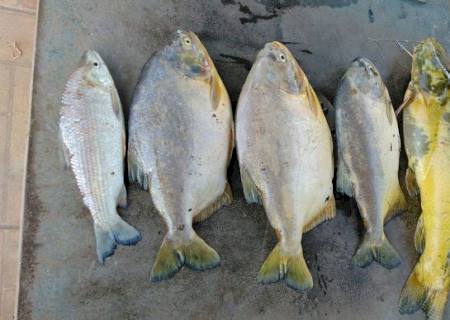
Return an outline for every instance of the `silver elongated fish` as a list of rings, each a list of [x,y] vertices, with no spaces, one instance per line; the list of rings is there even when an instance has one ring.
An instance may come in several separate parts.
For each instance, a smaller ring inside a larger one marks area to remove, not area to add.
[[[133,98],[130,112],[128,165],[130,178],[150,192],[154,204],[167,226],[167,232],[153,267],[151,277],[154,282],[172,277],[184,265],[195,270],[204,270],[215,267],[220,263],[219,255],[196,234],[192,226],[192,222],[204,220],[223,205],[231,202],[232,198],[226,175],[229,161],[233,148],[233,125],[231,105],[227,92],[208,53],[196,35],[192,32],[178,31],[174,34],[170,44],[152,56],[144,67]]]
[[[258,283],[270,283],[285,279],[288,286],[298,290],[311,288],[314,284],[304,258],[301,242],[303,233],[307,232],[325,220],[330,219],[335,216],[335,203],[333,193],[333,166],[331,133],[317,97],[306,76],[288,49],[279,42],[273,42],[268,44],[259,52],[245,83],[239,98],[236,120],[236,135],[238,156],[245,197],[248,203],[256,202],[263,204],[270,223],[275,230],[279,241],[262,266],[259,273]]]
[[[134,228],[121,219],[116,210],[117,206],[127,207],[127,196],[123,173],[123,165],[126,145],[123,115],[120,100],[112,78],[105,63],[96,51],[87,51],[82,58],[80,67],[71,75],[62,98],[62,107],[60,113],[60,132],[62,137],[64,154],[67,165],[72,168],[85,205],[89,208],[93,218],[97,247],[97,255],[100,262],[104,263],[105,259],[113,254],[117,244],[132,245],[138,242],[141,238],[140,233]]]
[[[366,231],[363,241],[353,258],[353,263],[358,266],[365,267],[375,260],[386,268],[390,269],[400,264],[400,258],[398,254],[386,238],[383,228],[384,222],[398,212],[406,208],[406,202],[398,180],[399,157],[401,148],[399,131],[395,115],[388,92],[379,73],[373,64],[367,58],[356,58],[343,77],[339,86],[335,100],[338,153],[337,188],[338,191],[356,199]]]

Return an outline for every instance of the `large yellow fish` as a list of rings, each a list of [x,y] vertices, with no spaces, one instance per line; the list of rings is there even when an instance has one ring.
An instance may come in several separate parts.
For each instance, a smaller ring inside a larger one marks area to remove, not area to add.
[[[450,98],[449,94],[450,80],[450,64],[443,46],[432,38],[427,38],[415,47],[413,57],[411,80],[403,104],[404,138],[408,161],[408,169],[406,179],[409,194],[420,193],[422,213],[417,226],[415,243],[417,251],[422,254],[419,261],[410,276],[402,292],[400,300],[400,313],[412,313],[421,308],[427,313],[427,319],[437,320],[442,319],[450,285],[450,269],[449,264],[450,242]]]

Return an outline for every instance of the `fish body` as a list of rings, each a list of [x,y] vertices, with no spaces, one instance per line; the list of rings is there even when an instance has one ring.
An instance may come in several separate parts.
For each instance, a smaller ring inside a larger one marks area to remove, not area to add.
[[[106,258],[114,253],[116,244],[131,245],[140,240],[140,233],[134,228],[121,219],[116,210],[118,205],[126,207],[127,203],[127,196],[123,173],[123,165],[125,154],[125,133],[123,115],[119,97],[108,69],[98,53],[94,51],[87,51],[82,58],[81,66],[71,75],[62,98],[62,107],[60,113],[60,129],[66,163],[71,167],[74,174],[84,202],[92,214],[97,244],[97,253],[99,261],[103,263]]]
[[[437,320],[442,319],[450,286],[450,125],[450,79],[449,75],[450,65],[450,60],[441,44],[432,38],[427,38],[415,46],[413,56],[411,80],[405,95],[403,107],[404,140],[406,152],[408,157],[408,169],[406,179],[408,190],[412,195],[420,194],[421,207],[422,211],[417,227],[415,241],[417,250],[421,256],[404,287],[400,299],[400,313],[412,313],[421,308],[427,313],[427,319]]]
[[[177,31],[170,44],[152,56],[144,67],[134,95],[130,113],[129,128],[129,151],[128,155],[129,173],[131,180],[137,182],[150,193],[155,206],[167,226],[167,232],[152,271],[152,280],[157,281],[170,278],[185,264],[192,269],[203,270],[217,266],[220,261],[219,255],[196,234],[191,222],[204,220],[223,205],[231,202],[232,196],[227,180],[227,168],[233,148],[233,123],[231,105],[227,92],[205,48],[193,32]]]
[[[298,290],[312,287],[312,278],[305,261],[301,244],[302,234],[311,229],[324,220],[332,218],[336,212],[332,184],[333,174],[332,143],[330,131],[316,95],[296,60],[285,46],[278,42],[267,43],[259,53],[247,78],[239,98],[236,119],[236,136],[238,156],[245,197],[248,203],[257,202],[263,205],[270,223],[278,236],[279,242],[264,263],[257,278],[260,283],[269,283],[285,279],[288,286]]]
[[[336,128],[338,148],[337,190],[356,199],[366,231],[363,242],[353,258],[353,263],[358,266],[365,267],[375,260],[387,268],[393,268],[401,262],[398,254],[386,238],[383,229],[384,222],[397,212],[406,208],[406,202],[398,181],[398,174],[400,151],[401,145],[399,131],[393,107],[387,90],[376,67],[367,58],[356,58],[343,77],[339,85],[335,99],[336,119]]]

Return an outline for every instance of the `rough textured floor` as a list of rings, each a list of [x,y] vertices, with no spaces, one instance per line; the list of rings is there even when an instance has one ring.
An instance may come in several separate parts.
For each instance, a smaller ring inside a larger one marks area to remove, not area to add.
[[[84,49],[93,48],[101,53],[110,67],[126,111],[141,67],[154,50],[165,44],[169,34],[180,27],[196,31],[209,50],[235,103],[255,53],[267,42],[275,39],[287,42],[315,87],[331,98],[341,75],[352,59],[359,55],[369,57],[380,70],[389,87],[395,105],[399,104],[408,79],[410,58],[400,50],[392,40],[418,40],[429,35],[436,36],[450,49],[449,0],[430,0],[425,4],[410,0],[380,0],[376,1],[332,0],[212,0],[185,1],[173,0],[96,1],[88,0],[42,0],[36,65],[23,266],[19,319],[363,319],[367,320],[424,319],[422,311],[410,317],[399,316],[397,306],[400,291],[417,258],[412,241],[417,215],[416,211],[396,218],[386,226],[386,234],[404,259],[402,265],[390,272],[375,264],[365,269],[351,267],[350,260],[361,238],[361,227],[357,213],[351,213],[349,201],[340,199],[337,217],[308,233],[303,242],[306,259],[314,279],[314,289],[303,293],[294,292],[282,283],[266,286],[256,285],[257,272],[276,241],[261,206],[244,204],[236,160],[230,168],[230,180],[236,198],[232,206],[222,209],[197,228],[199,234],[219,252],[222,258],[221,268],[199,274],[183,268],[172,280],[156,284],[149,281],[151,267],[163,237],[164,227],[147,194],[133,186],[129,188],[130,208],[122,212],[125,219],[142,231],[143,239],[136,247],[121,247],[103,267],[96,261],[94,235],[90,216],[81,199],[71,172],[64,169],[57,141],[57,124],[60,97],[66,80],[76,65]]]

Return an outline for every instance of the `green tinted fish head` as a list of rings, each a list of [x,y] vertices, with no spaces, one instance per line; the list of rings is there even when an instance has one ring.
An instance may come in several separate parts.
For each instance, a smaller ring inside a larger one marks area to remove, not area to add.
[[[87,81],[90,85],[109,88],[113,87],[114,83],[108,68],[98,52],[91,50],[87,50],[83,55],[81,59],[80,65],[83,70],[84,76]]]
[[[205,47],[195,33],[187,31],[177,30],[173,36],[169,46],[166,47],[163,51],[163,55],[169,60],[173,67],[180,71],[185,75],[191,78],[198,79],[208,79],[211,75],[211,71],[213,67],[212,61]]]
[[[255,63],[259,73],[269,85],[275,87],[288,94],[297,95],[301,93],[303,84],[305,83],[305,75],[298,64],[296,60],[287,47],[279,42],[275,41],[266,44],[264,48],[258,53]]]
[[[450,61],[445,49],[435,38],[427,38],[415,45],[413,56],[411,79],[414,85],[424,91],[440,100],[442,102],[446,102],[448,95],[448,90],[450,86]]]
[[[385,87],[382,79],[379,72],[376,68],[371,61],[363,57],[359,57],[354,59],[350,66],[344,75],[344,79],[346,78],[351,84],[353,90],[359,91],[366,95],[370,95],[376,99],[385,96]]]

